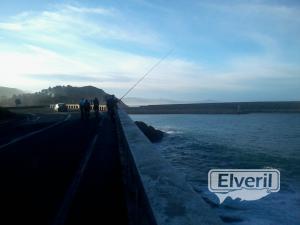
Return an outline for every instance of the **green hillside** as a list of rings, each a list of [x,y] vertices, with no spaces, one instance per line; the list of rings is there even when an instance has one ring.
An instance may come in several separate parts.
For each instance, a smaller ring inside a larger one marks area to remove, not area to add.
[[[60,102],[67,103],[79,103],[81,98],[92,99],[96,97],[98,98],[100,103],[105,103],[106,99],[109,95],[101,89],[91,86],[77,87],[73,87],[69,85],[67,86],[61,86],[49,87],[48,89],[44,89],[39,92],[33,93],[24,93],[11,97],[7,99],[0,99],[0,105],[5,106],[15,106],[15,99],[19,99],[21,102],[20,106],[26,106],[45,105],[52,104]]]

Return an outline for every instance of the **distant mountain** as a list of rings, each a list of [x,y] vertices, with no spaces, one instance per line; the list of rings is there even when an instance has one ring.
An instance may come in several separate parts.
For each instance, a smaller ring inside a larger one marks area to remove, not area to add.
[[[128,98],[124,98],[123,101],[126,105],[131,106],[135,106],[152,105],[170,104],[177,104],[184,103],[179,101],[167,99],[152,99],[148,98],[130,97],[126,97]]]
[[[212,103],[217,101],[211,100],[193,101],[185,101],[166,99],[162,98],[156,99],[145,98],[133,97],[126,97],[128,98],[124,98],[123,101],[126,105],[131,106],[138,106],[155,105],[159,105],[176,104],[180,104],[197,103]]]
[[[101,89],[91,86],[77,87],[73,87],[69,85],[67,86],[61,86],[49,87],[48,89],[44,89],[39,92],[23,94],[19,94],[10,98],[5,101],[1,101],[0,104],[3,105],[10,106],[15,105],[15,99],[20,99],[22,106],[45,105],[52,104],[60,102],[67,103],[79,103],[81,98],[92,99],[96,97],[99,99],[100,104],[105,104],[106,100],[109,95]]]
[[[6,87],[0,86],[0,98],[9,98],[13,96],[14,95],[16,95],[25,93],[25,92],[19,89]]]

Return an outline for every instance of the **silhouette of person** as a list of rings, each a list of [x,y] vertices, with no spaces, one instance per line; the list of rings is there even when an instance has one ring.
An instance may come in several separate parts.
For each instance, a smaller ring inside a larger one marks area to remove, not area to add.
[[[81,120],[84,120],[85,119],[84,110],[84,103],[85,101],[83,97],[80,101],[79,106],[80,110]]]
[[[107,107],[108,113],[111,118],[112,119],[113,119],[115,110],[116,110],[117,106],[118,99],[113,95],[109,97],[106,102],[107,102]]]
[[[100,117],[99,116],[99,101],[97,97],[95,97],[93,101],[93,109],[95,113],[96,118]]]
[[[91,107],[89,101],[86,99],[85,98],[84,105],[84,109],[85,119],[88,120],[89,119],[90,111]]]

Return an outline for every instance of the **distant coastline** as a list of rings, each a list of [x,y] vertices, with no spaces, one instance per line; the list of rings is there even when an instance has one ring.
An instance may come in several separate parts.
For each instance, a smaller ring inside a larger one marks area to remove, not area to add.
[[[218,103],[208,103],[186,104],[175,104],[157,105],[153,105],[134,107],[126,107],[125,109],[128,114],[234,114],[257,113],[300,113],[300,101],[280,101],[276,102],[240,102]]]

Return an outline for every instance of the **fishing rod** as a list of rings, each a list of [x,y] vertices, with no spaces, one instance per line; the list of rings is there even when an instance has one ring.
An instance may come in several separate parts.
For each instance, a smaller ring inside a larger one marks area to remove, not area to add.
[[[142,80],[146,78],[147,75],[151,72],[165,59],[173,52],[173,49],[172,49],[157,62],[140,78],[130,89],[126,92],[125,93],[119,100],[120,101],[132,91]]]

